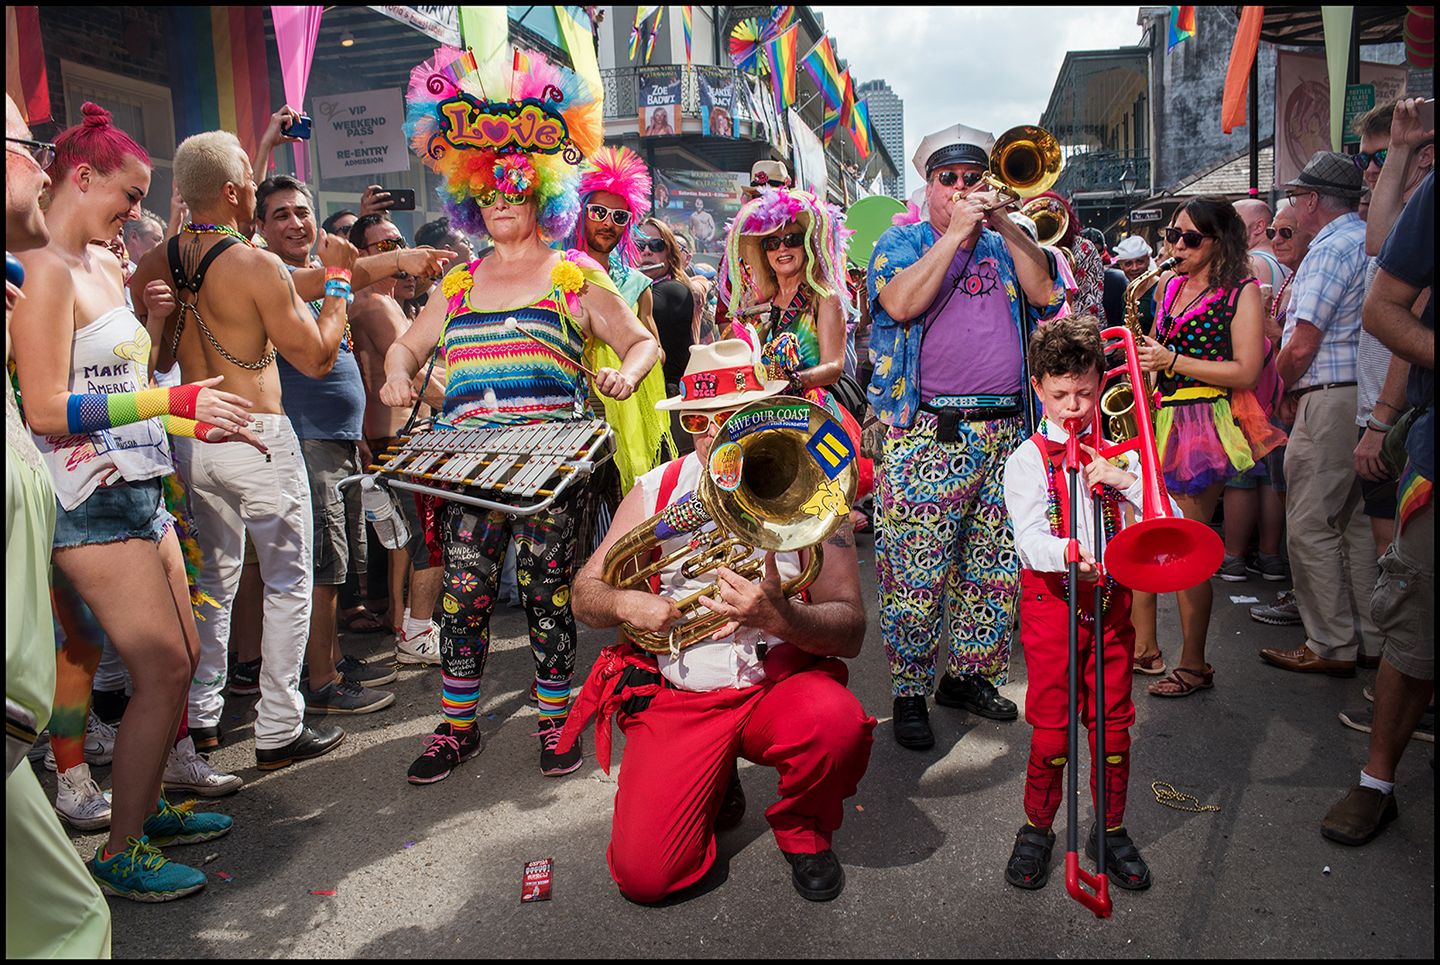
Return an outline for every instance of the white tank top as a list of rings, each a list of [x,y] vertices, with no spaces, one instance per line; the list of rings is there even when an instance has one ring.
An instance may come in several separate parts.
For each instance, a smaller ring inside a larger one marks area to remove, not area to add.
[[[36,444],[50,471],[59,503],[67,512],[75,509],[99,487],[124,481],[137,482],[169,474],[172,470],[167,437],[159,419],[153,418],[122,427],[88,434],[35,435]],[[130,309],[119,305],[76,332],[72,344],[69,389],[73,394],[135,392],[144,387],[151,346],[149,334]]]

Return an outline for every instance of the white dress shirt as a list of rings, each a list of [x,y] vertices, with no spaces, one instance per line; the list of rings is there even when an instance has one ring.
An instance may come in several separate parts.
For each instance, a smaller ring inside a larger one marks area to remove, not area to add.
[[[1005,502],[1022,567],[1041,572],[1067,572],[1066,552],[1068,535],[1061,537],[1053,535],[1048,514],[1049,491],[1046,465],[1047,457],[1031,439],[1026,439],[1007,460],[1004,471]],[[1077,478],[1080,490],[1078,536],[1082,547],[1094,553],[1093,508],[1083,470]],[[1143,488],[1138,460],[1133,453],[1126,453],[1126,470],[1137,478],[1121,494],[1138,515],[1142,510]],[[1063,444],[1069,437],[1063,427],[1051,424],[1046,420],[1046,438]],[[1068,496],[1069,478],[1066,473],[1063,487],[1056,487]],[[1081,439],[1088,444],[1088,431]]]

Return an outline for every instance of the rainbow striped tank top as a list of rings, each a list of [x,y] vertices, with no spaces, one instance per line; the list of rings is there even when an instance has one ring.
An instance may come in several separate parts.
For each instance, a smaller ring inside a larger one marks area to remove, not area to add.
[[[529,306],[495,311],[475,311],[469,306],[468,292],[452,300],[442,342],[443,360],[447,368],[445,401],[439,425],[457,428],[516,425],[581,418],[586,391],[579,363],[583,348],[583,334],[564,308],[560,291],[556,289]]]

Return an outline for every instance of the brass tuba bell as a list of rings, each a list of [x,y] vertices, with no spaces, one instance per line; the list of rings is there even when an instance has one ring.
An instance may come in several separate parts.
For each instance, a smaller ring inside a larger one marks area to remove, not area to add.
[[[990,153],[990,169],[983,177],[985,183],[1012,198],[996,207],[1003,207],[1015,201],[1033,197],[1050,189],[1057,181],[1064,165],[1059,142],[1053,134],[1038,126],[1020,125],[1006,131],[999,137]]]
[[[1049,197],[1044,198],[1036,197],[1027,201],[1020,207],[1020,212],[1031,219],[1035,223],[1037,231],[1037,243],[1043,246],[1057,246],[1069,231],[1069,218],[1064,206]]]
[[[822,407],[797,397],[775,396],[739,409],[715,436],[699,488],[626,533],[614,544],[604,560],[603,580],[615,588],[650,591],[650,578],[679,561],[683,575],[691,580],[725,566],[751,581],[763,576],[763,561],[754,557],[756,550],[789,551],[810,547],[809,560],[803,572],[783,585],[787,597],[801,593],[818,575],[823,557],[820,543],[847,520],[858,482],[856,454],[843,428]],[[698,597],[714,594],[714,583],[673,602],[688,618],[666,634],[646,631],[627,623],[621,625],[628,639],[649,652],[673,654],[708,637],[726,622],[726,617],[709,611]],[[668,554],[659,555],[662,543],[685,536],[690,540]]]

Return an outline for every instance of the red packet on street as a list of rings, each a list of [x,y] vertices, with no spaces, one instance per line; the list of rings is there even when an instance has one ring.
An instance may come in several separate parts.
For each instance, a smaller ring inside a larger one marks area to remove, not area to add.
[[[550,900],[551,894],[553,859],[548,858],[526,863],[524,867],[521,902],[529,902]]]

